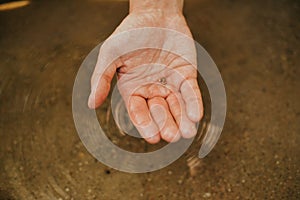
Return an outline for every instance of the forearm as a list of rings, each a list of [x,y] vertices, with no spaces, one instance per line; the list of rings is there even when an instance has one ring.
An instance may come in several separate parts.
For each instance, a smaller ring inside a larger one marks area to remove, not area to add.
[[[182,14],[183,5],[183,1],[185,0],[130,0],[130,13],[145,12],[159,12],[175,14]]]

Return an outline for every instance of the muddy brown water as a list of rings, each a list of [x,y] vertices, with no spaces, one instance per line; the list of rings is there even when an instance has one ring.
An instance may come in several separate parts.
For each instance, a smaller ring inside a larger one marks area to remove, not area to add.
[[[158,171],[142,174],[129,174],[112,169],[96,161],[87,151],[79,139],[73,122],[71,105],[73,84],[78,68],[85,57],[95,46],[106,38],[127,14],[128,6],[126,1],[79,0],[67,1],[33,1],[29,6],[13,10],[0,12],[0,175],[0,199],[170,199],[300,199],[299,147],[300,117],[300,55],[300,3],[295,0],[263,1],[205,0],[201,1],[186,0],[185,11],[188,23],[196,40],[205,47],[218,65],[224,81],[227,93],[228,109],[224,131],[216,147],[205,159],[200,160],[194,159],[199,147],[197,142],[178,160],[169,166]],[[149,151],[164,145],[153,146],[119,133],[113,121],[109,121],[106,128],[112,141],[121,146],[138,152]],[[99,120],[107,121],[108,100],[102,107],[97,110]]]

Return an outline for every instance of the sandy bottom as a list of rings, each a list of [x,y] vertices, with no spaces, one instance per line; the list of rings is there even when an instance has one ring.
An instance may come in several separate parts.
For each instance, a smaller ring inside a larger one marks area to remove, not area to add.
[[[196,40],[203,45],[214,59],[219,68],[226,86],[228,109],[224,131],[216,147],[206,159],[196,160],[199,140],[178,160],[169,166],[158,171],[142,174],[129,174],[109,168],[95,160],[87,151],[81,142],[76,132],[72,116],[72,88],[77,71],[85,56],[99,43],[109,36],[116,26],[126,15],[128,8],[126,1],[66,1],[50,0],[48,1],[35,1],[28,6],[14,10],[0,12],[0,138],[0,199],[152,199],[300,199],[299,143],[300,124],[300,78],[300,5],[298,0],[263,1],[205,0],[186,0],[185,12],[188,22]],[[98,111],[99,120],[109,120],[105,129],[114,143],[137,152],[156,148],[163,145],[151,146],[140,140],[121,135],[107,112],[109,105],[108,101]],[[191,167],[191,160],[197,163]]]

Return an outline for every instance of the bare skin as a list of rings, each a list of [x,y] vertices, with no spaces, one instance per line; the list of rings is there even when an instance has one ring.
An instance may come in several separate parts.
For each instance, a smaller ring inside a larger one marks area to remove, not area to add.
[[[197,78],[195,48],[192,43],[186,42],[176,45],[176,38],[165,37],[165,34],[152,36],[161,44],[161,49],[141,49],[121,56],[108,66],[104,66],[102,60],[106,58],[116,50],[118,45],[122,45],[119,40],[114,40],[114,35],[137,28],[150,27],[156,27],[172,29],[192,38],[191,34],[184,17],[181,13],[183,2],[179,0],[175,1],[170,1],[160,0],[154,1],[140,1],[132,0],[130,3],[130,13],[121,23],[110,37],[108,42],[101,47],[97,63],[91,81],[91,93],[88,104],[90,108],[96,108],[102,104],[108,95],[110,88],[110,83],[115,73],[117,73],[119,90],[125,102],[130,118],[144,139],[150,143],[157,143],[162,139],[168,142],[173,142],[178,141],[181,137],[186,138],[190,138],[196,135],[197,131],[194,124],[202,118],[203,112],[202,99],[197,82]],[[179,48],[186,55],[192,55],[193,60],[192,64],[182,57],[170,52],[161,50],[166,43],[175,45],[171,48]],[[154,38],[143,38],[143,43],[150,43]],[[174,5],[168,5],[172,2]]]

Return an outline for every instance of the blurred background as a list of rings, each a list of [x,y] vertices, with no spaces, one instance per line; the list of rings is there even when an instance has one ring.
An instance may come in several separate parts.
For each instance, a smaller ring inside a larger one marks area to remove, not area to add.
[[[96,45],[105,40],[128,13],[128,2],[124,0],[44,0],[11,2],[0,0],[0,196],[0,200],[19,199],[171,199],[300,199],[300,162],[299,158],[300,130],[300,1],[296,0],[239,0],[185,0],[184,12],[194,37],[210,54],[218,66],[223,78],[227,92],[228,110],[224,129],[220,139],[213,151],[205,158],[201,160],[197,159],[198,141],[178,160],[166,168],[154,172],[142,174],[129,174],[112,169],[100,163],[89,154],[81,142],[76,132],[72,116],[72,88],[77,71],[86,56]],[[138,151],[146,151],[154,147],[138,139],[131,139],[121,134],[116,127],[110,114],[109,100],[97,111],[99,119],[107,122],[106,130],[114,143]]]

